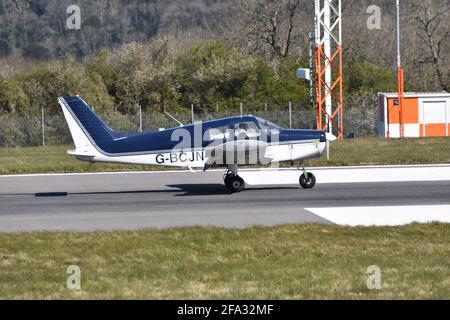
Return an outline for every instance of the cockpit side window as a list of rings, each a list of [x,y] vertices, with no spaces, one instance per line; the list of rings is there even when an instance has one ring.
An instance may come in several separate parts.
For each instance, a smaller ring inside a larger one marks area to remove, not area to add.
[[[253,122],[240,122],[242,123],[238,123],[235,125],[235,129],[246,130],[244,131],[253,130],[258,130],[258,129],[257,125]]]
[[[262,129],[271,130],[278,130],[282,129],[281,127],[265,119],[259,118],[257,118],[259,124]]]
[[[252,122],[240,122],[242,123],[237,123],[235,126],[235,133],[236,137],[240,137],[251,138],[258,137],[260,134],[259,129],[256,123]]]
[[[218,127],[214,128],[210,128],[205,132],[204,137],[206,141],[223,140],[225,137],[225,127]]]

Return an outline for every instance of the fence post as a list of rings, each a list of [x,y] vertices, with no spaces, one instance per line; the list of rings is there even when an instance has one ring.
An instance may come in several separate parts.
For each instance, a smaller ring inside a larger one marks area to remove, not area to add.
[[[290,129],[292,129],[292,104],[293,103],[289,102],[289,121]]]
[[[242,118],[243,115],[243,103],[241,100],[240,105],[240,112]]]
[[[141,105],[138,102],[139,114],[139,124],[140,132],[143,132],[143,128],[142,109]]]
[[[195,121],[194,114],[194,104],[191,104],[191,111],[192,123],[193,125]]]
[[[44,111],[44,107],[42,107],[41,110],[41,126],[42,142],[42,146],[45,147],[45,122]]]

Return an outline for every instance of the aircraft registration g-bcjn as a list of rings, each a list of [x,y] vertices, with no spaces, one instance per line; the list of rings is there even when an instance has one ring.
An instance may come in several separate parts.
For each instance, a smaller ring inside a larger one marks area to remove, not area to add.
[[[337,139],[334,135],[322,131],[312,130],[294,130],[282,128],[266,120],[253,116],[239,116],[196,123],[155,132],[139,132],[133,133],[117,132],[106,125],[78,95],[58,98],[71,133],[76,149],[67,153],[80,160],[93,163],[98,162],[168,166],[188,168],[192,171],[199,168],[205,171],[212,167],[225,167],[224,184],[232,193],[244,190],[245,182],[238,174],[238,166],[263,164],[265,165],[283,162],[301,162],[303,171],[298,183],[304,188],[309,190],[315,186],[316,180],[313,174],[306,172],[303,163],[307,160],[321,157],[325,151],[329,149],[329,143]]]

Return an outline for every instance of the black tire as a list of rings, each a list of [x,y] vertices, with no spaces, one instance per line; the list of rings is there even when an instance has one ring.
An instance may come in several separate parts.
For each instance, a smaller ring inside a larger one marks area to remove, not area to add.
[[[241,177],[232,175],[228,175],[225,179],[225,184],[229,191],[233,193],[238,193],[242,191],[245,187],[245,182]]]
[[[301,187],[305,189],[313,189],[316,184],[316,180],[315,176],[311,173],[307,173],[306,175],[304,174],[302,174],[299,180]]]

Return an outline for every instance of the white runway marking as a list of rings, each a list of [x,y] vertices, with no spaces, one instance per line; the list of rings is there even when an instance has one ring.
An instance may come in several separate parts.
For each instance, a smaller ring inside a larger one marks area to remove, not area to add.
[[[374,166],[325,167],[307,168],[309,171],[316,175],[318,183],[353,183],[376,182],[396,182],[419,181],[450,181],[450,165],[445,164],[436,165]],[[239,171],[239,175],[243,177],[249,185],[274,185],[297,184],[302,171],[293,168],[278,168],[250,169],[244,168]],[[174,174],[193,173],[189,170],[163,170],[161,171],[132,171],[112,172],[58,173],[26,174],[0,175],[0,179],[7,178],[46,177],[69,176],[78,176],[135,175]],[[207,172],[224,172],[226,169],[214,169]],[[199,175],[203,174],[202,169],[197,169],[194,173]]]
[[[434,206],[400,206],[378,207],[353,207],[331,208],[307,208],[307,210],[329,221],[338,225],[353,226],[396,226],[407,225],[413,223],[430,223],[435,222],[450,223],[450,205],[436,205]]]
[[[308,168],[309,172],[313,173],[316,177],[318,184],[363,183],[392,182],[419,182],[450,181],[450,166],[445,165],[439,166],[403,166],[393,167],[389,166],[371,167],[353,167],[331,168]],[[238,174],[250,185],[275,185],[298,184],[300,175],[303,173],[297,170],[262,170],[260,171],[243,171]]]

